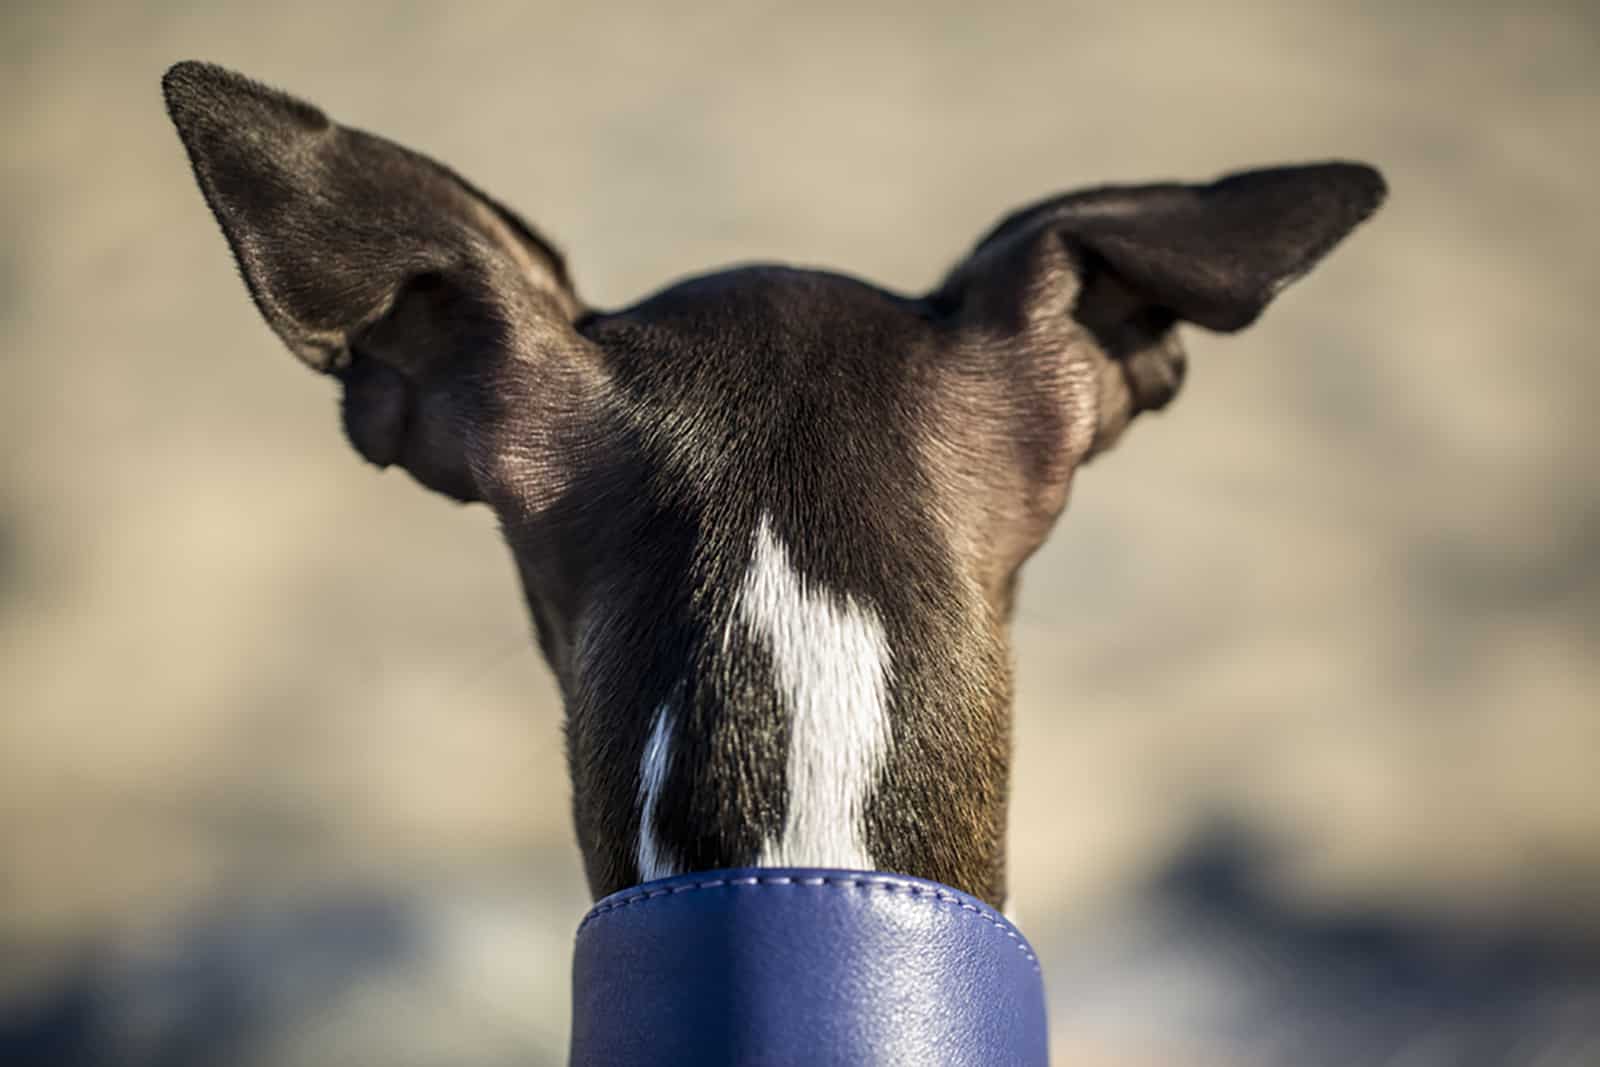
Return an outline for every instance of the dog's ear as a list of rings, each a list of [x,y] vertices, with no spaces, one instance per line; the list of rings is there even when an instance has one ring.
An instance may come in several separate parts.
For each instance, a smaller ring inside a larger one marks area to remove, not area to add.
[[[1101,187],[1055,197],[1015,212],[990,231],[929,297],[931,305],[990,335],[1019,338],[1029,359],[1043,357],[1070,340],[1069,319],[1086,328],[1109,359],[1100,370],[1096,425],[1088,453],[1108,448],[1135,414],[1165,406],[1182,382],[1186,359],[1174,327],[1179,319],[1216,331],[1233,332],[1252,324],[1281,289],[1302,275],[1381,204],[1387,189],[1377,170],[1363,164],[1336,162],[1241,172],[1204,185],[1164,184]]]
[[[378,465],[400,462],[423,483],[462,500],[480,497],[458,429],[474,417],[443,385],[483,374],[487,359],[556,360],[577,340],[571,324],[583,311],[558,252],[516,216],[442,165],[378,137],[337,125],[313,106],[211,65],[188,62],[171,67],[163,80],[164,96],[205,198],[224,231],[255,304],[288,348],[314,369],[341,377],[346,429],[357,450]]]
[[[1010,250],[1040,240],[1056,239],[1078,254],[1080,269],[1088,274],[1103,267],[1149,305],[1215,331],[1234,332],[1251,324],[1280,290],[1307,271],[1382,203],[1387,188],[1377,170],[1363,164],[1339,162],[1246,171],[1204,185],[1164,184],[1104,187],[1058,196],[1012,213],[984,237],[945,284],[954,289]]]

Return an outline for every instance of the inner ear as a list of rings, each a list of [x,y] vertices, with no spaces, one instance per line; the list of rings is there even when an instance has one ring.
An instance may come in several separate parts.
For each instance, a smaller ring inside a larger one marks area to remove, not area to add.
[[[1178,316],[1173,310],[1150,300],[1143,292],[1126,282],[1091,252],[1082,257],[1083,278],[1072,315],[1093,337],[1110,362],[1107,372],[1117,374],[1127,391],[1127,417],[1146,411],[1162,409],[1175,397],[1186,375],[1187,357],[1177,330]]]
[[[341,411],[345,432],[352,445],[365,459],[382,469],[402,460],[408,425],[415,402],[414,389],[397,370],[354,349],[348,365],[337,372],[342,386]]]
[[[1170,330],[1177,321],[1176,313],[1152,301],[1120,278],[1091,252],[1081,256],[1082,279],[1072,311],[1073,317],[1091,333],[1109,357],[1116,359],[1124,359],[1142,346],[1149,337]]]
[[[402,284],[390,309],[352,339],[344,365],[336,371],[343,390],[342,410],[344,427],[351,444],[366,459],[382,468],[399,462],[423,485],[462,501],[479,499],[464,441],[455,423],[474,391],[468,384],[490,376],[480,361],[504,351],[511,343],[511,331],[496,304],[481,297],[485,284],[429,270]]]

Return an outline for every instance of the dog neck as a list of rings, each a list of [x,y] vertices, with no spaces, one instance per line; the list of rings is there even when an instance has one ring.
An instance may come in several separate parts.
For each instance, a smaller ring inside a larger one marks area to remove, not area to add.
[[[726,866],[792,866],[920,871],[947,884],[976,887],[997,906],[1004,898],[1002,850],[1009,751],[1009,687],[1002,637],[970,581],[959,578],[942,551],[942,565],[925,572],[870,582],[824,569],[841,542],[817,551],[822,523],[788,536],[780,519],[763,510],[743,535],[709,538],[730,561],[688,567],[688,573],[737,571],[737,579],[682,589],[666,573],[621,602],[586,612],[576,640],[568,704],[571,774],[586,787],[576,798],[579,834],[592,882],[611,891],[642,881]],[[637,644],[642,602],[658,605],[650,642]]]
[[[877,867],[867,841],[866,811],[887,763],[891,734],[887,692],[893,661],[882,622],[870,606],[820,587],[807,587],[763,514],[759,519],[751,559],[724,628],[723,647],[731,650],[741,639],[755,642],[769,664],[777,704],[786,712],[789,729],[783,826],[777,835],[763,839],[755,866],[831,867],[869,870]],[[681,710],[668,703],[657,707],[641,761],[637,863],[640,879],[649,880],[685,872],[655,820],[656,810],[668,777],[675,728],[680,729]]]

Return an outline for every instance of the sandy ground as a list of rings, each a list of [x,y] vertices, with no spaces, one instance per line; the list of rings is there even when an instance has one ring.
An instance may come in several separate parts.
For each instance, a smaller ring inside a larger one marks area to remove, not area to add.
[[[1341,156],[1378,162],[1394,190],[1385,211],[1243,336],[1190,335],[1191,374],[1180,401],[1081,477],[1064,524],[1029,568],[1016,632],[1020,691],[1012,854],[1017,907],[1049,966],[1061,1057],[1234,1056],[1240,1048],[1204,991],[1248,986],[1218,961],[1291,915],[1298,935],[1357,916],[1408,936],[1532,938],[1564,961],[1458,998],[1496,1008],[1552,976],[1561,1011],[1506,1017],[1506,1044],[1463,1056],[1404,1019],[1364,1062],[1581,1063],[1600,1043],[1577,1019],[1600,988],[1582,962],[1600,930],[1600,472],[1590,411],[1600,372],[1587,335],[1598,282],[1600,18],[1582,4],[920,5],[889,13],[847,5],[329,5],[322,3],[7,4],[0,24],[0,929],[0,1046],[73,1033],[70,989],[123,1012],[156,974],[171,988],[196,958],[246,980],[240,1001],[266,1018],[317,1019],[222,1059],[239,1063],[556,1061],[565,1045],[567,941],[586,900],[570,833],[555,688],[532,647],[510,564],[487,513],[451,507],[359,462],[340,439],[331,384],[298,368],[251,309],[159,105],[159,73],[177,58],[210,58],[316,100],[337,117],[431,152],[511,203],[565,247],[587,298],[618,305],[688,271],[751,258],[831,266],[909,290],[925,286],[1005,209],[1048,192],[1101,181],[1205,177],[1242,165]],[[1241,901],[1187,878],[1218,826],[1272,847],[1249,860],[1251,927],[1218,932],[1184,907]],[[300,1003],[267,996],[308,966],[340,992]],[[1325,959],[1282,937],[1272,950],[1290,977]],[[1124,913],[1146,933],[1107,942]],[[1249,1047],[1260,1062],[1285,1062],[1270,1042]]]

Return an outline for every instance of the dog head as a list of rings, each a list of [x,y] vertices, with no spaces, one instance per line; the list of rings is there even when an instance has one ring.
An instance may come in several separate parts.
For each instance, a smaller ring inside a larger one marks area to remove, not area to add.
[[[1052,198],[1010,214],[928,294],[899,295],[837,273],[755,266],[690,278],[620,311],[593,310],[580,299],[558,251],[511,211],[445,167],[383,139],[332,123],[316,108],[211,66],[180,63],[164,80],[169,109],[258,309],[293,353],[341,384],[345,432],[358,453],[447,496],[492,507],[515,557],[540,644],[563,690],[578,839],[597,895],[667,873],[751,864],[882,869],[924,876],[1001,903],[1010,706],[1007,627],[1018,571],[1063,510],[1075,470],[1176,394],[1185,370],[1178,324],[1239,331],[1381,203],[1385,186],[1370,167],[1337,163],[1244,172],[1209,184],[1105,187]]]

